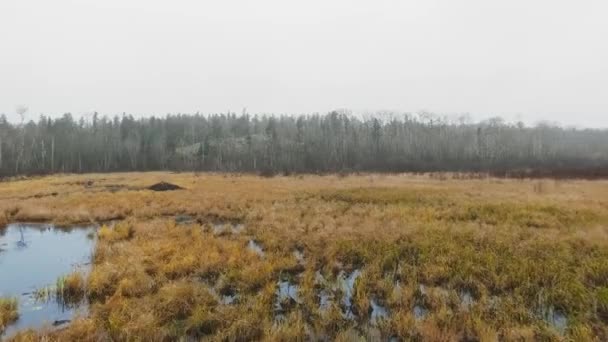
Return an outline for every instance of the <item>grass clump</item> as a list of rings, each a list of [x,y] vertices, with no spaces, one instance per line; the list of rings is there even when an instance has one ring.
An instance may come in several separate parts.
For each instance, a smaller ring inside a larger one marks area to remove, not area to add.
[[[599,317],[603,322],[608,323],[608,287],[603,287],[599,289],[598,289],[596,294],[597,308],[597,312]]]
[[[134,234],[134,230],[132,222],[126,221],[124,222],[120,222],[116,224],[112,228],[105,225],[99,228],[98,235],[99,239],[104,240],[111,242],[115,242],[132,238]]]
[[[16,298],[6,298],[2,297],[4,298],[0,298],[0,335],[8,325],[14,322],[19,318],[18,307],[18,303]]]
[[[160,323],[164,323],[187,319],[197,308],[197,314],[201,315],[201,309],[214,307],[217,303],[211,294],[200,285],[188,282],[180,282],[167,285],[160,289],[157,298],[155,311],[158,315],[158,319]]]
[[[85,278],[81,272],[76,271],[67,275],[59,277],[56,282],[56,295],[60,302],[67,304],[76,304],[81,302],[85,294]]]

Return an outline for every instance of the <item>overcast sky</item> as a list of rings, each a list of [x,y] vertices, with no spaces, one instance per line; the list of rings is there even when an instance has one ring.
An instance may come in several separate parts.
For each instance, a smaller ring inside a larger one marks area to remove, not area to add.
[[[608,0],[435,0],[415,1],[393,0],[239,0],[193,1],[173,0],[0,0],[0,112],[14,118],[17,104],[28,105],[31,119],[42,113],[57,115],[67,112],[79,115],[95,111],[112,115],[124,112],[140,115],[185,112],[240,112],[245,106],[250,113],[322,113],[337,108],[349,108],[355,112],[385,110],[416,112],[422,110],[450,114],[470,113],[475,119],[497,116],[533,123],[543,119],[568,125],[608,127]]]

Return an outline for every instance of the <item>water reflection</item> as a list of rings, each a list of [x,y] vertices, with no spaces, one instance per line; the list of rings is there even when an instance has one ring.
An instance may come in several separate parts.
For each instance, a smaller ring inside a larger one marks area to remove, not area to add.
[[[94,235],[95,227],[59,228],[51,225],[39,224],[12,224],[1,230],[0,245],[3,249],[0,253],[0,296],[17,298],[19,303],[19,312],[20,316],[17,322],[9,326],[3,335],[8,336],[21,329],[39,327],[45,325],[60,325],[70,320],[78,312],[86,313],[86,307],[73,302],[68,305],[54,295],[54,287],[58,278],[75,270],[87,272],[90,267],[90,261],[95,242],[89,235]],[[48,296],[40,296],[41,293],[48,293]]]

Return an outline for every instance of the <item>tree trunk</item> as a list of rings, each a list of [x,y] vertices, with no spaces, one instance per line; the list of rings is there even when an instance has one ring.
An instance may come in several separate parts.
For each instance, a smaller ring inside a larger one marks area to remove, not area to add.
[[[56,138],[52,137],[51,144],[51,172],[54,173],[54,168],[55,162],[54,164],[55,146],[55,139]]]

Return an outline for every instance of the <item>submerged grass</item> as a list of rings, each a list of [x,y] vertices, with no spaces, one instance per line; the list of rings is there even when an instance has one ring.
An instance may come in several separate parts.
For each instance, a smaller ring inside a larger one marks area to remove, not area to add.
[[[16,321],[19,317],[18,308],[18,304],[17,299],[13,298],[6,298],[2,297],[0,300],[0,334],[5,331],[6,326]]]
[[[77,304],[81,302],[85,294],[85,278],[81,272],[76,271],[67,275],[59,277],[56,282],[56,288],[55,286],[56,296],[60,302],[69,305]]]
[[[313,176],[264,178],[237,175],[142,173],[49,177],[6,185],[6,194],[42,191],[59,193],[51,199],[0,200],[0,215],[11,221],[48,214],[54,222],[99,222],[122,219],[100,227],[90,275],[69,275],[60,281],[63,293],[85,293],[91,305],[90,317],[75,321],[65,329],[53,332],[23,332],[15,340],[176,340],[183,339],[231,341],[242,340],[388,340],[392,338],[404,340],[608,340],[608,197],[608,182],[598,181],[538,182],[483,179],[440,179],[409,175]],[[187,191],[159,193],[140,189],[162,180],[182,185]],[[219,235],[209,224],[238,222],[242,227]],[[89,179],[98,187],[78,186]],[[189,217],[188,221],[175,223],[177,215]],[[375,309],[387,312],[377,322]],[[119,191],[108,192],[104,184],[111,184]],[[354,274],[352,284],[344,281]]]

